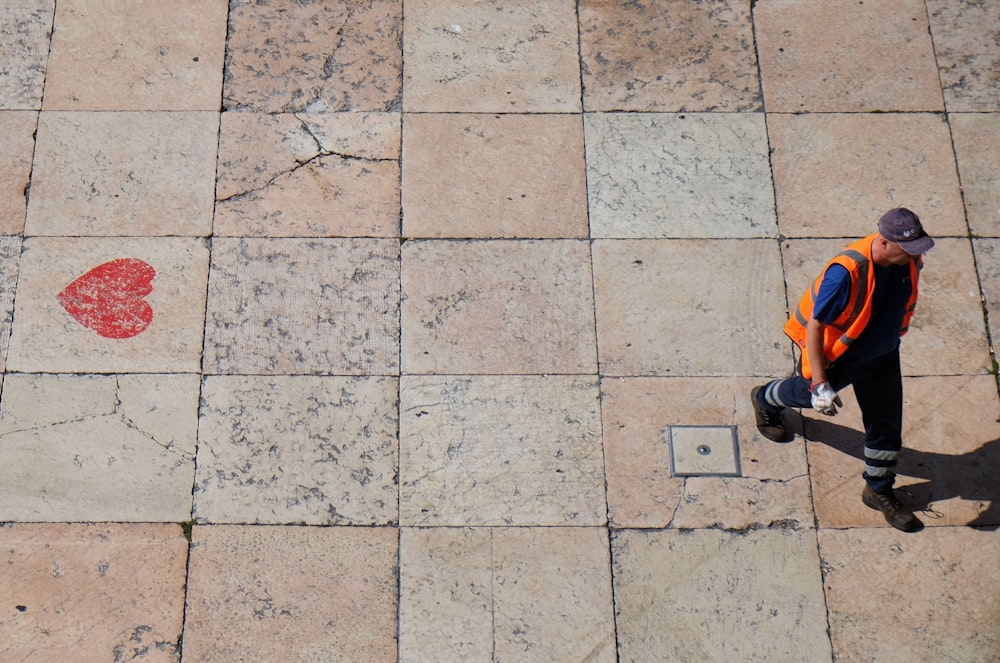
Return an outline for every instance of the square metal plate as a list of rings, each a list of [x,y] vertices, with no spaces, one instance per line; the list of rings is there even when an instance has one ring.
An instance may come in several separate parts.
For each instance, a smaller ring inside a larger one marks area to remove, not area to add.
[[[741,476],[737,428],[733,426],[670,426],[669,431],[669,443],[671,451],[671,471],[674,476],[682,477],[691,476]]]

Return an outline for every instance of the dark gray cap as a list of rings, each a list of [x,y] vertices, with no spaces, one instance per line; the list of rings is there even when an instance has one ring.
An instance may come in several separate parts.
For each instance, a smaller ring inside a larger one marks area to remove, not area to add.
[[[906,253],[916,256],[925,253],[935,245],[933,239],[925,232],[917,215],[906,208],[895,208],[885,213],[880,219],[878,225],[879,233],[886,239],[900,245]]]

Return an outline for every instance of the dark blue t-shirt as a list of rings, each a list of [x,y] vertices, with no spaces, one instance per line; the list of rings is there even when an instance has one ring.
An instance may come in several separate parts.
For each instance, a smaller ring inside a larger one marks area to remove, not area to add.
[[[872,299],[872,314],[869,322],[861,334],[837,362],[840,367],[863,364],[897,349],[907,302],[912,291],[909,265],[892,265],[883,267],[873,263],[875,281]],[[841,265],[833,264],[827,270],[814,303],[813,317],[826,325],[835,321],[843,312],[849,301],[851,279],[848,270]]]

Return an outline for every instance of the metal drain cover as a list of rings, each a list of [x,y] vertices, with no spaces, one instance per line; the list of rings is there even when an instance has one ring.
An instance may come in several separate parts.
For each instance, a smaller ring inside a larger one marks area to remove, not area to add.
[[[733,426],[670,426],[669,431],[669,442],[671,453],[671,471],[673,476],[683,477],[690,476],[741,476],[737,428]]]

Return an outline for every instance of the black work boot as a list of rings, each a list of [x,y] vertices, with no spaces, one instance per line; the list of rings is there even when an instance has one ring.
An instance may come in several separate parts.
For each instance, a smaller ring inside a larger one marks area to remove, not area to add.
[[[764,386],[753,387],[750,395],[754,410],[757,429],[765,438],[775,442],[787,442],[794,438],[789,435],[782,421],[780,410],[772,410],[761,405],[760,393]]]
[[[870,486],[866,486],[862,494],[862,500],[865,505],[875,510],[881,511],[888,523],[895,528],[905,532],[917,531],[923,527],[923,523],[916,517],[911,509],[903,504],[892,494],[880,494],[872,490]]]

